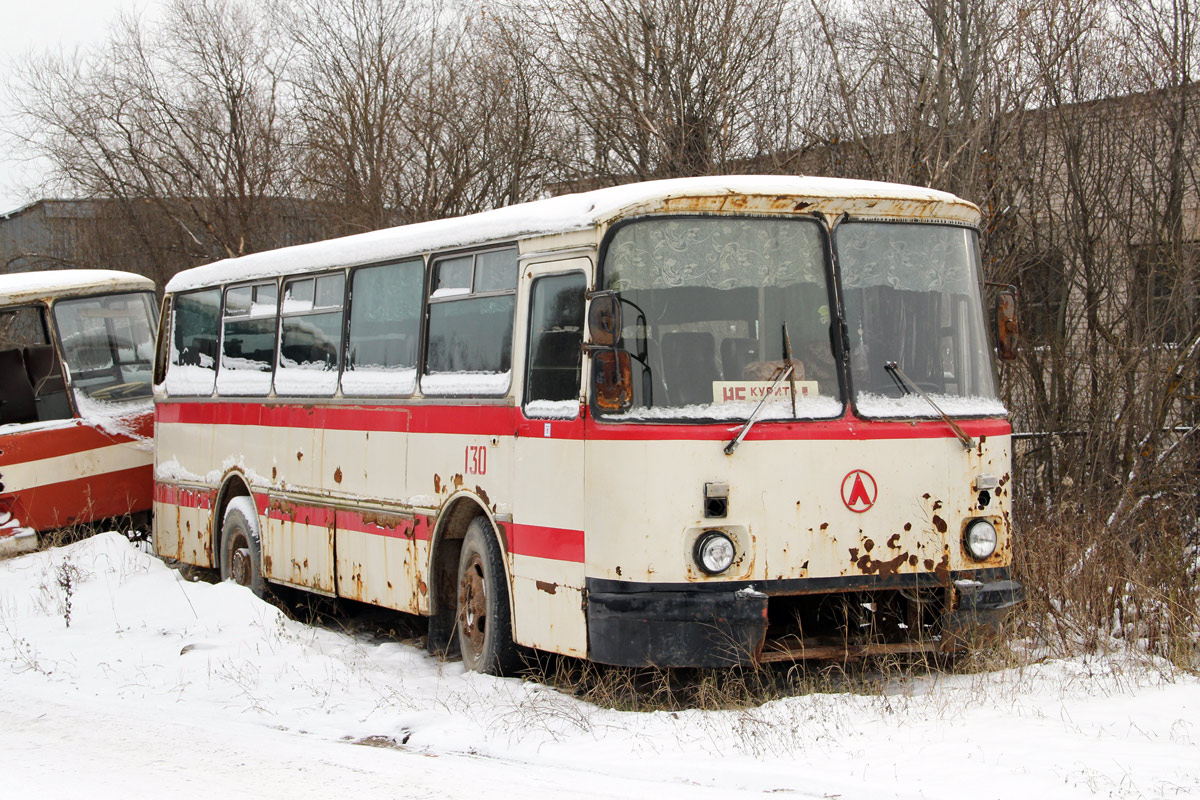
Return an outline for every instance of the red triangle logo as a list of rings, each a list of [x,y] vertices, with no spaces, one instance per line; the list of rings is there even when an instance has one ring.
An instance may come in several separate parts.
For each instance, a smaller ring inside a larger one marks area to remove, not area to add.
[[[869,507],[872,503],[866,488],[862,480],[861,474],[856,473],[854,483],[850,494],[847,500],[847,505],[853,507],[859,505]]]

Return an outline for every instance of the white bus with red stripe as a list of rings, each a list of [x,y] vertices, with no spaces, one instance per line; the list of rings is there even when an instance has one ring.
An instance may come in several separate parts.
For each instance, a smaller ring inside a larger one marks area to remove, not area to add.
[[[954,649],[974,632],[995,627],[1022,593],[1011,577],[1010,425],[999,399],[982,301],[976,206],[942,192],[890,184],[795,177],[730,176],[634,184],[221,261],[176,275],[167,287],[156,374],[155,542],[160,555],[207,568],[262,592],[271,582],[428,616],[431,651],[462,655],[471,668],[497,672],[514,666],[520,646],[627,665],[695,666]]]
[[[36,548],[38,532],[118,518],[148,516],[152,493],[152,368],[155,334],[154,285],[149,279],[122,271],[67,269],[0,275],[0,552],[18,552]]]

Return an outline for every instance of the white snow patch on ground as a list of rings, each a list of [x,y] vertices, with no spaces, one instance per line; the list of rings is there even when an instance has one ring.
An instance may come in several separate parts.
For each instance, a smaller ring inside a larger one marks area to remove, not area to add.
[[[537,684],[465,673],[460,663],[444,664],[408,645],[372,641],[294,622],[238,586],[191,583],[112,533],[66,547],[0,561],[0,752],[4,752],[3,795],[45,798],[211,797],[362,798],[497,796],[715,798],[760,796],[865,798],[1176,797],[1200,794],[1200,680],[1101,661],[1048,662],[1017,670],[979,675],[908,679],[884,695],[820,694],[781,699],[750,710],[629,713],[600,709]],[[396,746],[370,747],[353,743],[372,737]]]

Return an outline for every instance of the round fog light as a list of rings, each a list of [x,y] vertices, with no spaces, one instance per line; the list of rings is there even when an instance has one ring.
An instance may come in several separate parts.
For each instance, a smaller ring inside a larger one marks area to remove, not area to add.
[[[697,540],[694,551],[694,559],[701,570],[708,574],[713,575],[723,572],[729,568],[735,558],[735,547],[730,537],[721,531],[713,530],[704,532]]]
[[[968,524],[964,536],[964,546],[968,553],[973,559],[981,561],[986,560],[995,552],[998,541],[998,534],[995,528],[989,521],[982,519],[977,519]]]

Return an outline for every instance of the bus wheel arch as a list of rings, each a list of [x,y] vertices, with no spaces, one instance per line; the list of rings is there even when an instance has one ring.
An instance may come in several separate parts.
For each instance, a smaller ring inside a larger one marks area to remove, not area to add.
[[[241,496],[253,497],[248,481],[238,471],[231,471],[224,476],[221,485],[214,498],[210,522],[213,566],[219,570],[221,566],[220,561],[220,554],[222,550],[222,526],[230,502],[235,498]]]
[[[457,628],[457,618],[459,564],[464,541],[475,519],[481,519],[502,555],[505,548],[499,536],[499,529],[484,504],[470,492],[464,492],[448,500],[439,516],[431,538],[429,579],[430,595],[430,611],[427,648],[431,653],[447,658],[460,656]],[[509,579],[505,564],[505,582]]]

